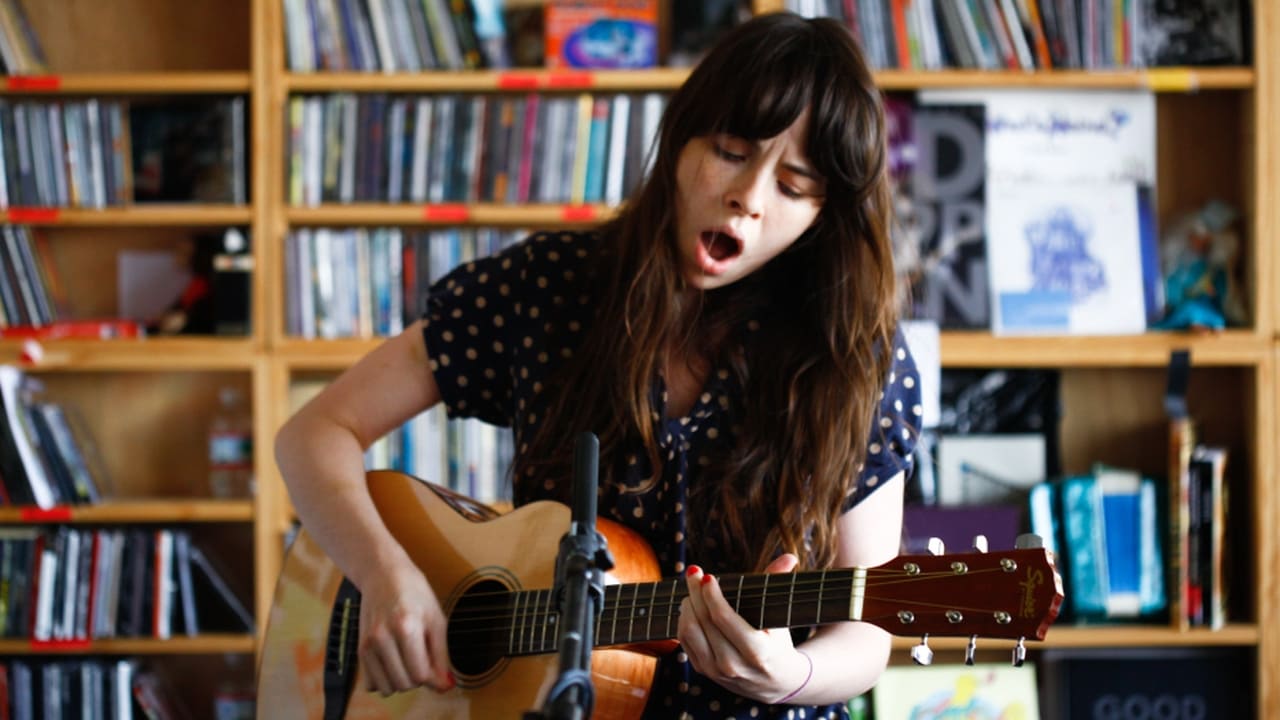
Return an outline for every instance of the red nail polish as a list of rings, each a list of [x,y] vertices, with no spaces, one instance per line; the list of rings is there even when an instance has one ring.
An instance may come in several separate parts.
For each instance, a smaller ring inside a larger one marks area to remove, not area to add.
[[[449,685],[449,690],[457,686],[456,676],[451,672],[447,672],[447,678]]]
[[[696,565],[690,565],[687,569],[687,576],[692,577],[700,572],[700,568]]]
[[[711,574],[705,574],[700,582],[704,585],[710,583],[713,577]]]

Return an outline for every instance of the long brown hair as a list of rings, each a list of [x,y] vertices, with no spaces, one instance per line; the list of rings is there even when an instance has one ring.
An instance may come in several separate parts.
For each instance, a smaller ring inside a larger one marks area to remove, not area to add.
[[[889,369],[895,328],[894,277],[888,233],[891,205],[887,180],[885,123],[880,95],[851,33],[836,22],[781,13],[758,16],[736,28],[707,55],[671,99],[664,114],[652,171],[619,215],[601,229],[602,245],[592,273],[597,309],[595,328],[549,386],[546,418],[516,462],[517,483],[531,476],[566,477],[573,437],[587,429],[601,439],[601,471],[607,482],[616,465],[614,453],[638,441],[646,448],[653,468],[661,468],[654,433],[653,382],[668,352],[694,347],[708,338],[728,338],[722,348],[745,394],[735,448],[717,458],[690,492],[688,530],[692,559],[712,544],[734,567],[761,569],[780,551],[796,552],[805,567],[825,566],[834,556],[834,522],[865,457],[878,400]],[[674,238],[677,155],[691,138],[722,132],[752,140],[776,137],[809,108],[806,156],[826,180],[824,204],[816,221],[789,249],[748,278],[722,289],[699,294],[689,308]],[[735,335],[729,331],[748,319],[759,322],[756,332]]]

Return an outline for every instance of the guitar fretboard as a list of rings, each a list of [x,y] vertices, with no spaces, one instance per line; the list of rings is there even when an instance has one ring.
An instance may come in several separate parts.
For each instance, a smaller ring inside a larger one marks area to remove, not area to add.
[[[727,575],[718,577],[723,594],[737,612],[756,628],[817,625],[855,619],[865,573],[859,570],[843,569],[767,575]],[[594,629],[595,646],[608,646],[674,639],[678,628],[680,604],[687,595],[686,581],[681,578],[655,582],[605,586],[604,606]],[[489,638],[506,637],[505,655],[526,655],[553,652],[558,638],[559,606],[552,590],[494,593],[490,599],[457,610],[451,618],[450,623],[484,624]],[[462,626],[454,629],[467,632]]]

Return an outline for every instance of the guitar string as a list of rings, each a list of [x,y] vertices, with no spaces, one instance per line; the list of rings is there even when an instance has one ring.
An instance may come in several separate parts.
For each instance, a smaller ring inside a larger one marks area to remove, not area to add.
[[[1005,570],[998,568],[986,568],[958,574],[948,569],[913,574],[900,570],[890,570],[868,571],[868,581],[875,580],[877,587],[901,584],[914,584],[925,580],[934,581],[944,578],[955,578],[960,579],[977,575],[1000,573],[1005,574]],[[821,580],[821,571],[806,571],[797,574],[796,588],[808,588],[839,587],[852,581],[852,571],[846,570],[833,576],[829,570],[825,580]],[[482,591],[466,595],[469,599],[491,597],[506,597],[514,593],[547,591],[548,587],[539,589]],[[656,587],[664,587],[671,582],[682,583],[680,579],[665,578],[660,580],[607,586],[607,589],[632,585],[648,585]],[[763,576],[743,576],[749,578],[743,587],[749,590],[759,590],[765,587],[765,582],[753,580]],[[722,583],[735,581],[739,576],[734,573],[721,576]],[[775,589],[779,595],[785,594],[782,589],[786,584],[778,584],[775,577]]]
[[[540,642],[534,641],[534,634],[540,628],[522,628],[519,632],[519,652],[514,652],[510,641],[505,634],[495,635],[493,631],[464,629],[450,632],[450,638],[465,640],[467,647],[494,652],[501,655],[539,654],[554,651],[554,643],[547,643],[545,638]],[[595,646],[604,647],[650,642],[660,642],[674,639],[676,628],[672,625],[666,625],[671,628],[670,632],[636,636],[596,635]],[[998,634],[987,631],[974,633],[971,628],[963,629],[958,625],[942,632],[922,630],[931,634],[963,636],[975,634],[1012,640],[1017,636],[1031,636],[1031,631],[1021,632],[1001,627]],[[873,622],[883,627],[892,621],[900,619],[897,612],[888,612],[876,615],[863,617],[863,621]],[[656,615],[652,620],[668,623],[672,620],[678,621],[678,615]],[[899,630],[910,629],[905,624],[890,631],[896,634],[904,634]],[[827,623],[813,622],[800,625],[818,625]]]
[[[488,591],[464,596],[469,600],[496,600],[500,602],[473,603],[456,609],[451,617],[479,620],[501,619],[503,612],[509,611],[511,600],[521,593],[547,592],[545,588],[540,590]],[[878,590],[889,587],[913,584],[926,580],[936,581],[940,578],[953,578],[970,577],[1003,571],[995,570],[981,570],[968,573],[964,576],[947,573],[922,574],[902,577],[895,580],[875,582],[873,589]],[[800,581],[793,584],[800,599],[815,598],[824,592],[839,592],[849,582],[839,582],[828,579],[826,583],[818,581]],[[744,585],[744,590],[740,595],[741,600],[760,600],[771,597],[780,598],[788,594],[789,585],[785,583],[775,584],[773,591],[760,592],[765,586],[754,587]],[[647,606],[654,603],[633,603],[625,606],[619,590],[611,592],[606,588],[606,603],[609,609],[634,609]],[[655,597],[674,582],[677,586],[678,599],[682,601],[688,593],[679,586],[681,581],[668,579],[651,583],[638,583],[634,585],[648,585],[653,588]],[[473,617],[474,613],[481,612],[491,613],[495,611],[499,614]],[[608,586],[610,588],[621,588],[633,584]],[[610,596],[615,600],[609,604]]]
[[[531,632],[526,642],[522,636],[519,651],[513,651],[509,640],[504,636],[495,635],[495,629],[487,637],[475,638],[468,638],[466,647],[470,650],[488,652],[496,655],[509,656],[544,654],[556,651],[556,644],[544,641],[534,642]],[[674,633],[670,636],[661,634],[650,637],[595,637],[595,646],[599,648],[648,642],[659,642],[674,639]],[[876,615],[864,617],[863,621],[874,622],[879,625],[884,625],[898,619],[897,612],[887,612]],[[932,635],[948,635],[960,637],[975,634],[967,629],[950,632],[928,632]],[[995,638],[1012,641],[1016,639],[1013,633]],[[678,615],[662,617],[664,620],[678,618]],[[458,633],[450,633],[451,637],[456,637]],[[817,623],[805,623],[801,625],[811,625]]]
[[[532,628],[545,628],[550,618],[559,616],[559,612],[549,608],[531,613],[527,607],[524,620],[511,624],[514,602],[536,598],[536,593],[545,593],[547,589],[510,591],[489,591],[467,596],[470,600],[502,600],[506,602],[486,602],[456,609],[450,616],[450,636],[495,632],[493,624],[498,623],[498,631],[508,633],[517,625],[522,634]],[[664,623],[669,629],[671,620],[679,617],[679,612],[662,612],[676,609],[687,594],[680,586],[680,579],[666,579],[649,583],[636,583],[632,601],[627,603],[623,598],[623,585],[609,586],[618,589],[609,594],[602,612],[633,617],[638,609],[645,609],[650,627],[656,621]],[[912,574],[897,569],[881,569],[869,570],[868,575],[879,579],[873,589],[947,578],[958,578],[1006,571],[998,568],[981,569],[960,575],[950,571],[934,571]],[[799,589],[792,597],[793,605],[814,603],[821,599],[830,585],[838,592],[852,576],[850,572],[848,578],[828,578],[826,582],[815,582],[807,578],[792,584]],[[989,613],[992,609],[967,607],[909,599],[885,597],[877,593],[868,593],[867,597],[878,602],[892,603],[902,607],[957,610],[964,612]],[[762,582],[756,583],[754,576],[744,584],[745,591],[738,594],[737,607],[740,612],[761,609],[757,602],[767,605],[770,592],[758,592],[768,587]],[[650,603],[639,600],[639,588],[648,584],[653,590]],[[838,607],[848,600],[847,595],[825,597],[826,601]],[[773,595],[780,598],[788,584],[775,583]],[[656,600],[664,588],[672,589],[671,600]],[[803,575],[819,577],[821,572],[809,571]],[[484,623],[486,627],[472,629],[475,623]],[[504,641],[498,645],[509,647],[511,643]],[[664,634],[651,639],[667,639]],[[722,576],[727,581],[735,576]]]
[[[554,651],[554,645],[547,643],[545,638],[546,620],[552,617],[558,617],[558,613],[539,613],[533,618],[536,622],[521,624],[517,627],[506,624],[505,616],[499,624],[483,623],[483,627],[475,627],[480,621],[451,621],[448,633],[451,638],[465,640],[468,647],[493,652],[500,655],[517,655],[540,654]],[[671,613],[654,613],[649,616],[650,621],[662,623],[667,630],[661,633],[619,637],[615,634],[596,634],[595,645],[600,647],[669,640],[674,639],[673,619],[678,626],[679,612]],[[991,621],[987,614],[993,612],[990,608],[961,607],[937,603],[926,603],[910,600],[898,601],[883,599],[887,603],[897,602],[900,607],[933,608],[979,613],[984,621]],[[863,616],[862,620],[878,623],[898,618],[897,610],[876,615]],[[1011,626],[1001,630],[999,637],[1012,640],[1015,635],[1030,635],[1030,632],[1013,632]],[[836,618],[822,622],[820,618],[799,625],[819,625],[841,620]],[[974,634],[969,631],[944,633],[958,635]],[[535,640],[535,635],[542,630],[543,640]],[[516,632],[516,640],[512,640],[512,631]],[[980,633],[989,637],[991,633]]]
[[[458,618],[452,615],[449,620],[452,633],[507,631],[511,624],[521,627],[540,627],[545,620],[560,616],[558,611],[531,613],[519,622],[509,624],[511,613],[502,614],[496,621],[492,618]],[[875,597],[875,603],[892,604],[901,609],[932,610],[955,610],[964,613],[978,613],[983,614],[997,612],[994,608],[887,597]],[[653,606],[657,612],[646,613],[646,617],[654,621],[679,617],[678,605]],[[602,613],[623,617],[635,617],[625,612],[635,607],[609,607],[604,609]],[[761,606],[750,604],[739,605],[739,612],[759,610]],[[797,623],[801,625],[815,624],[822,618],[815,618],[815,623]],[[837,621],[841,617],[835,617],[827,622]],[[478,631],[472,626],[483,626]]]
[[[559,617],[559,612],[551,609],[530,612],[526,607],[523,620],[511,623],[516,604],[507,604],[480,608],[492,614],[476,616],[455,612],[449,616],[450,634],[509,632],[513,625],[523,628],[541,627],[549,617]],[[678,618],[679,612],[665,612],[679,608],[679,603],[664,601],[654,603],[626,602],[607,603],[602,613],[634,616],[636,610],[643,609],[651,611],[645,614],[651,621]],[[900,608],[915,608],[957,610],[963,612],[988,613],[996,611],[990,608],[885,596],[880,594],[872,594],[867,597],[878,603],[892,604]],[[768,595],[752,594],[743,596],[738,605],[738,611],[754,611],[761,608],[756,602],[766,599]],[[818,595],[804,592],[793,605],[816,604]],[[848,596],[835,596],[827,599],[837,607],[842,607]],[[484,624],[484,628],[472,629],[475,624]],[[522,593],[510,593],[514,596]]]
[[[512,616],[511,604],[498,604],[471,608],[472,612],[466,613],[456,611],[449,618],[454,633],[485,632],[488,628],[477,631],[469,629],[470,625],[477,623],[491,624],[497,621],[505,629]],[[623,616],[635,617],[637,610],[650,610],[645,615],[652,621],[678,617],[678,613],[665,614],[661,610],[669,610],[679,605],[670,601],[650,602],[625,602],[620,596],[613,602],[607,602],[602,612],[609,613],[612,617]],[[887,596],[879,593],[873,593],[866,596],[876,602],[893,604],[901,608],[943,609],[982,613],[994,612],[994,609]],[[767,609],[769,594],[751,593],[742,595],[737,607],[740,612]],[[515,624],[521,627],[541,627],[547,620],[560,614],[548,608],[529,613],[527,607],[524,619]],[[792,605],[802,605],[815,604],[823,595],[810,592],[800,592]],[[848,595],[825,598],[838,607],[842,607]]]

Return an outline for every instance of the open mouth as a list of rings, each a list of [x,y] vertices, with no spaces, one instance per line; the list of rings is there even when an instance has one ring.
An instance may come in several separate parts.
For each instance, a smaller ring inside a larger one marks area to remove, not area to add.
[[[711,231],[703,231],[700,235],[700,242],[709,258],[715,262],[720,263],[731,259],[742,253],[742,243],[737,237],[719,230]]]

